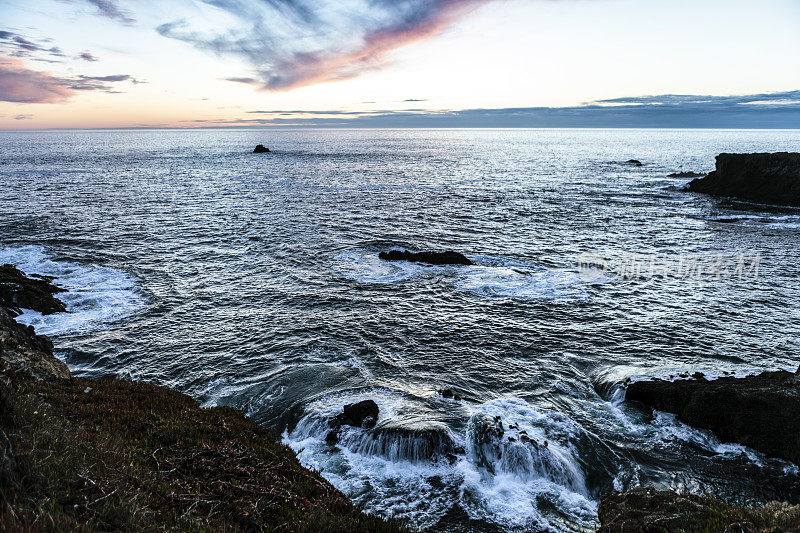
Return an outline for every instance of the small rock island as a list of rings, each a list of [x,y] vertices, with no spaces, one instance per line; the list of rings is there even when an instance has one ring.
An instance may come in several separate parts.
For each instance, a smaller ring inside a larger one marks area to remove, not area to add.
[[[390,250],[389,252],[379,252],[379,259],[386,261],[404,261],[422,263],[439,266],[444,265],[473,265],[474,263],[462,254],[454,251],[436,252],[413,252],[402,250]]]

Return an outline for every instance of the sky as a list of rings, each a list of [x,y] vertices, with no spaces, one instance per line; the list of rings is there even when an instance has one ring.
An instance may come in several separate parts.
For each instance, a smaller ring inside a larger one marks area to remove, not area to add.
[[[416,127],[697,127],[800,128],[800,0],[325,0],[0,0],[0,129],[172,127],[293,127],[297,126]]]

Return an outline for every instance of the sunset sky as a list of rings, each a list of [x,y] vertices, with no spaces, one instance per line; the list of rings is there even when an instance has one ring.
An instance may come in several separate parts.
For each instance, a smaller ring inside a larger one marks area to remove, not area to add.
[[[313,125],[400,126],[659,126],[800,127],[800,0],[791,0],[453,0],[0,0],[0,129]]]

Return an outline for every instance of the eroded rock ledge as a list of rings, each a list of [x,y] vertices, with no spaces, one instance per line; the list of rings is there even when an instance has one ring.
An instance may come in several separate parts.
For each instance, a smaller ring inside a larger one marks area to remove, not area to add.
[[[736,154],[723,153],[716,157],[716,169],[705,177],[692,180],[687,187],[690,191],[733,197],[756,202],[800,206],[800,153],[779,152],[771,153]]]
[[[797,373],[784,371],[768,372],[743,378],[725,377],[709,381],[701,377],[688,380],[669,381],[657,380],[634,382],[627,388],[626,399],[640,402],[654,409],[676,414],[679,420],[694,427],[711,430],[723,441],[736,442],[755,449],[765,454],[800,464],[800,368]]]
[[[52,283],[53,278],[43,276],[36,278],[27,276],[18,269],[11,265],[0,265],[0,306],[5,307],[13,314],[17,314],[19,308],[32,309],[46,315],[58,312],[65,312],[66,308],[64,303],[53,295],[65,291]]]

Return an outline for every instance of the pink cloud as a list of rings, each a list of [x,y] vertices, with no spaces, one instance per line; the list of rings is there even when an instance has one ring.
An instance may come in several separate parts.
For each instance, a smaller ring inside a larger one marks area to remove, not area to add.
[[[34,71],[25,67],[24,61],[18,58],[0,58],[0,100],[12,102],[33,103],[52,103],[65,101],[71,97],[75,91],[64,84],[64,80],[46,72]]]

